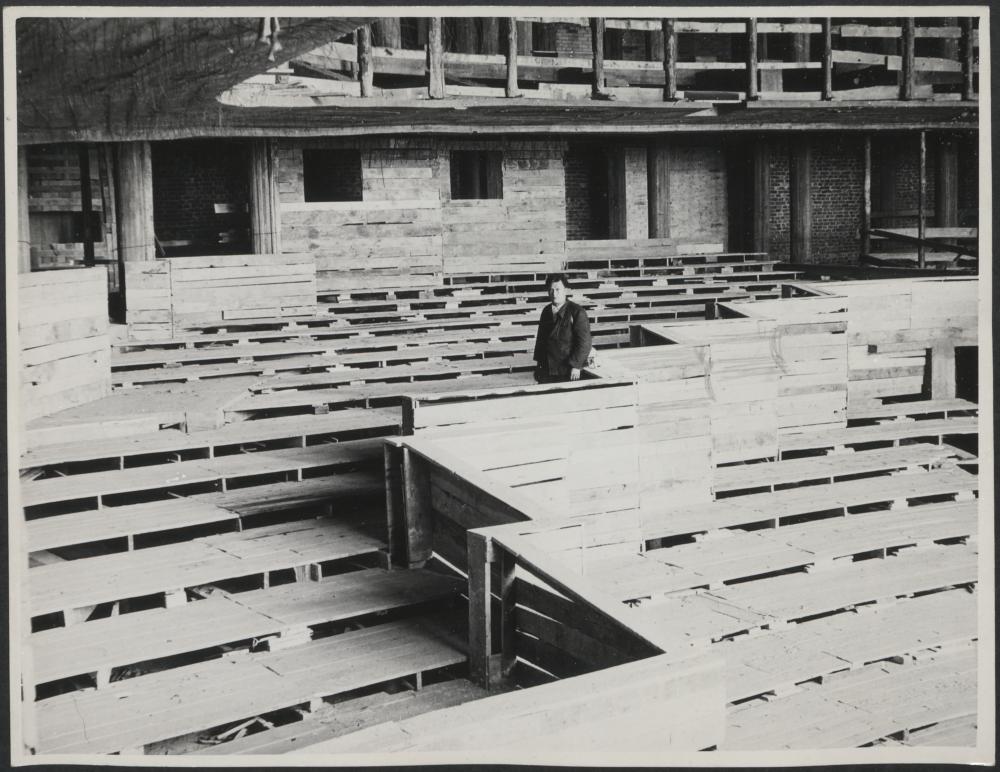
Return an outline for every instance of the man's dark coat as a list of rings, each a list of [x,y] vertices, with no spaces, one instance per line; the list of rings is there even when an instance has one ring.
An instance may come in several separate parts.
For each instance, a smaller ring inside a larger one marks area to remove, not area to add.
[[[589,323],[586,312],[578,305],[568,299],[558,313],[554,315],[551,304],[546,304],[541,313],[534,352],[534,358],[540,369],[547,370],[549,377],[558,378],[568,377],[572,368],[583,368],[588,358],[591,347],[591,337]]]

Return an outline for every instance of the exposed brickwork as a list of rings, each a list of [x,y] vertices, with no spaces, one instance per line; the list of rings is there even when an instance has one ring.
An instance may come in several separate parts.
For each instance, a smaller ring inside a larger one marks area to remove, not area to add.
[[[607,218],[597,216],[598,208],[607,206],[606,192],[596,189],[595,180],[606,179],[599,176],[605,165],[603,156],[581,150],[574,150],[567,153],[565,160],[565,184],[567,240],[583,240],[607,237]]]
[[[728,219],[726,189],[726,171],[721,144],[698,144],[678,143],[672,150],[670,157],[670,237],[678,240],[726,243],[728,234]]]
[[[202,253],[207,249],[216,248],[221,253],[246,251],[249,242],[248,187],[249,159],[247,147],[238,143],[221,141],[153,142],[152,151],[154,224],[157,238],[163,241],[188,240],[195,242],[194,248]],[[219,233],[235,231],[234,241],[220,242]],[[226,204],[230,212],[216,213],[215,204]]]
[[[808,261],[819,263],[855,263],[860,253],[860,231],[863,202],[863,148],[861,140],[834,136],[819,136],[812,142],[810,164],[811,185],[810,190],[811,237]]]
[[[790,213],[789,198],[790,172],[787,140],[769,140],[768,193],[768,253],[771,258],[781,261],[788,261],[790,253]]]

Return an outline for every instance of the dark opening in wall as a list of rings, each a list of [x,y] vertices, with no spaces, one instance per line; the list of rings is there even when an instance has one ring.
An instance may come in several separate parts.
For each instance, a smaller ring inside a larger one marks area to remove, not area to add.
[[[360,150],[324,149],[303,149],[303,171],[304,197],[306,202],[341,201],[363,201],[363,193]]]
[[[978,403],[978,346],[955,346],[956,397]]]
[[[160,255],[172,256],[224,254],[242,254],[250,251],[249,218],[249,149],[246,144],[232,141],[205,140],[153,142],[152,153],[154,225]]]
[[[502,176],[502,155],[499,151],[455,150],[450,153],[450,182],[451,196],[452,200],[473,199],[499,199],[503,197]]]
[[[601,148],[581,146],[572,148],[568,151],[565,160],[565,172],[567,235],[568,240],[594,240],[610,238],[609,197],[609,163],[607,153]]]

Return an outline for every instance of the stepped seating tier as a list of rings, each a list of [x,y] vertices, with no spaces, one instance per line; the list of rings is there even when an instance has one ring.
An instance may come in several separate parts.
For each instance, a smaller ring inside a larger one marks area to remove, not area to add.
[[[223,580],[263,575],[265,583],[268,572],[294,569],[320,575],[319,564],[362,555],[379,555],[385,546],[384,540],[371,536],[363,525],[316,519],[250,529],[243,532],[202,537],[183,542],[89,559],[70,560],[37,566],[29,570],[26,602],[30,617],[61,612],[69,622],[69,612],[98,604],[163,593],[167,606],[185,602],[185,589]]]
[[[92,672],[98,674],[98,686],[106,686],[111,668],[198,651],[244,640],[274,638],[278,644],[304,636],[307,641],[310,627],[457,597],[463,586],[458,580],[424,571],[387,571],[383,569],[366,569],[333,576],[314,582],[294,583],[233,594],[221,593],[177,607],[136,612],[89,622],[85,625],[51,629],[33,634],[34,674],[37,684]]]
[[[39,752],[44,754],[128,752],[148,744],[265,713],[304,704],[360,688],[458,664],[465,660],[465,654],[453,642],[458,623],[446,617],[392,622],[315,641],[290,649],[234,659],[214,660],[143,676],[141,690],[130,680],[116,682],[96,691],[69,693],[38,702]]]

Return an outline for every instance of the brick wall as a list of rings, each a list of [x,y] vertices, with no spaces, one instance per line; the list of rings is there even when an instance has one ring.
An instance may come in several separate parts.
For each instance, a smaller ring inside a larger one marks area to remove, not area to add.
[[[768,253],[771,258],[781,261],[788,261],[790,253],[790,224],[789,187],[790,183],[789,150],[787,140],[769,140],[770,158],[769,162],[768,213]]]
[[[574,149],[567,153],[564,162],[565,176],[566,224],[567,240],[583,240],[607,237],[607,216],[600,217],[599,211],[603,207],[605,211],[607,206],[606,195],[602,195],[595,182],[600,180],[603,188],[606,162],[602,154],[581,149]]]
[[[810,163],[811,185],[810,189],[811,237],[809,261],[821,263],[856,263],[860,250],[860,231],[863,202],[863,148],[861,140],[834,136],[818,136],[812,145]]]
[[[249,159],[248,149],[240,143],[221,141],[152,142],[153,200],[155,233],[160,241],[190,241],[195,243],[177,249],[187,254],[236,253],[249,251],[248,183]],[[225,204],[230,211],[216,213],[216,204]],[[220,240],[220,233],[234,233]]]

